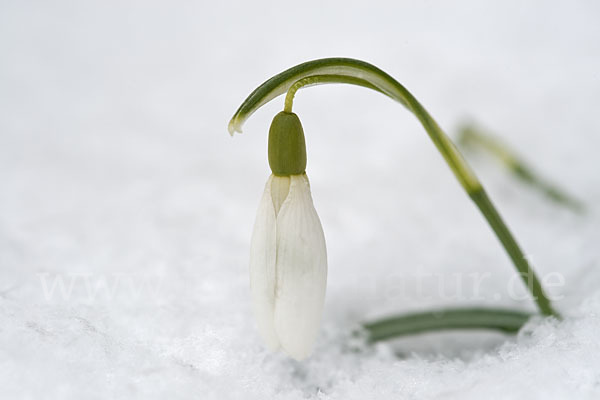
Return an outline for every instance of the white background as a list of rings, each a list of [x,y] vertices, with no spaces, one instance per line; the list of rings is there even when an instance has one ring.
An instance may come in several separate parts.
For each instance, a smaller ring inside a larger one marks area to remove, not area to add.
[[[600,6],[594,1],[537,1],[251,2],[133,1],[61,2],[8,0],[0,8],[0,398],[155,399],[200,399],[597,398],[600,393],[600,310],[599,217]],[[355,57],[375,64],[405,84],[451,136],[463,120],[474,119],[512,145],[534,168],[586,202],[589,213],[578,217],[516,181],[486,156],[468,157],[539,273],[553,285],[549,289],[566,318],[563,322],[535,319],[516,337],[482,333],[427,335],[369,347],[351,335],[362,322],[386,315],[446,306],[487,305],[534,310],[502,249],[413,116],[382,95],[356,87],[324,86],[298,92],[295,108],[305,128],[314,202],[322,220],[329,251],[328,289],[322,329],[314,355],[302,364],[264,350],[250,314],[247,266],[250,234],[258,201],[269,173],[266,155],[267,126],[284,103],[280,97],[250,117],[243,134],[230,139],[226,129],[229,118],[248,93],[269,77],[304,60],[335,56]]]

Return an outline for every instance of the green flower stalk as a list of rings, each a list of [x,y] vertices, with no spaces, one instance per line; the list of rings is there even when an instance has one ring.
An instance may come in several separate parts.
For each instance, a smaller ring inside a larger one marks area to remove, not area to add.
[[[240,106],[229,123],[229,133],[241,132],[244,121],[260,107],[276,97],[287,92],[284,111],[276,116],[272,126],[295,126],[295,117],[291,114],[295,92],[302,87],[328,83],[343,83],[365,87],[381,93],[400,103],[416,116],[461,185],[479,209],[498,238],[536,302],[542,314],[558,316],[544,292],[540,282],[516,241],[488,196],[483,187],[456,147],[425,109],[407,89],[389,75],[371,64],[358,60],[346,58],[327,58],[307,62],[291,68],[269,79],[253,91]],[[281,136],[270,131],[269,144],[269,162],[275,176],[279,174],[294,176],[305,168],[305,153],[297,152],[300,148],[304,149],[304,138],[300,139],[294,127],[290,129],[294,134]],[[513,331],[516,323],[523,323],[524,317],[520,314],[515,314],[515,318],[497,318],[498,324],[489,323],[497,317],[502,314],[503,310],[489,310],[485,324],[480,324],[484,329],[493,326],[501,330],[503,321],[507,322],[504,331]],[[416,319],[421,329],[427,326],[428,317],[431,324],[431,329],[438,329],[444,324],[432,319],[425,313]],[[469,318],[470,310],[457,310],[458,314],[449,314],[454,318]],[[476,312],[480,319],[485,314],[486,310],[480,310]],[[302,243],[302,236],[296,236],[296,242]],[[392,325],[387,324],[388,336]],[[403,321],[410,324],[411,319]],[[380,326],[375,323],[368,326]],[[300,307],[301,301],[295,305]]]

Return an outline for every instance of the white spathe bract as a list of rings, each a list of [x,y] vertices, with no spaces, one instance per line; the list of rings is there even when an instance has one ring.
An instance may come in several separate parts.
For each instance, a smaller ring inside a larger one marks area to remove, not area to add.
[[[319,329],[326,287],[327,267],[326,245],[320,221],[313,205],[308,179],[305,174],[283,177],[272,175],[268,179],[258,211],[251,242],[250,269],[250,279],[254,313],[257,319],[259,331],[269,349],[276,350],[280,348],[290,356],[298,360],[306,358],[311,352]]]

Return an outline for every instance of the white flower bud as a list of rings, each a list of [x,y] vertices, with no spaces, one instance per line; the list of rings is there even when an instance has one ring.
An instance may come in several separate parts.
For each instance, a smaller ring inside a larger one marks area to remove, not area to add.
[[[320,221],[313,205],[308,179],[305,174],[286,176],[270,175],[260,204],[252,236],[250,262],[250,279],[254,313],[257,319],[259,331],[269,349],[276,350],[280,348],[290,356],[298,360],[306,358],[311,352],[319,329],[325,294],[327,273],[327,261],[325,241]]]

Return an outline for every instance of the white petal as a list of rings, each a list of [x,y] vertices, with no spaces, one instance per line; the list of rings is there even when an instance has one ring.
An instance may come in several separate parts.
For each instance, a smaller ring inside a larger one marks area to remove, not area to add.
[[[277,286],[275,302],[275,329],[281,346],[286,353],[299,360],[305,358],[311,353],[320,325],[325,293],[327,272],[327,260],[324,236],[320,221],[314,208],[306,175],[291,175],[289,193],[277,216]]]
[[[274,310],[276,275],[276,216],[271,194],[271,183],[274,178],[271,174],[266,184],[263,196],[259,205],[251,241],[250,262],[250,281],[253,310],[260,333],[270,350],[275,350],[279,348],[279,342],[274,327]]]

